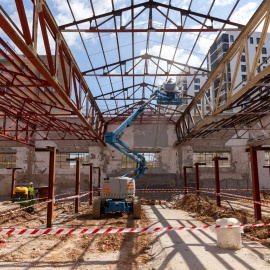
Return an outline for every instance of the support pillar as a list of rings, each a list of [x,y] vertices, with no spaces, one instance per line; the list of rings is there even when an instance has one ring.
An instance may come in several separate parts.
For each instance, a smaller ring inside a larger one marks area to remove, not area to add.
[[[11,199],[13,197],[13,193],[15,186],[15,177],[16,169],[13,168],[12,171],[12,179],[11,194]]]
[[[196,184],[196,193],[198,197],[200,194],[200,190],[199,192],[200,187],[199,178],[199,165],[206,165],[206,163],[195,163],[194,166],[195,164],[195,168]]]
[[[101,181],[101,167],[98,167],[98,196],[100,196]]]
[[[16,172],[17,169],[23,169],[18,167],[17,167],[15,168],[6,168],[8,169],[12,169],[12,176],[11,191],[11,199],[13,196],[13,192],[15,188],[15,184]]]
[[[253,200],[257,202],[260,202],[260,198],[259,181],[258,167],[257,154],[256,150],[252,147],[254,146],[250,146],[249,150],[250,154],[251,166],[252,177],[253,193]],[[257,220],[261,220],[262,217],[261,212],[261,205],[256,203],[254,203],[254,207],[255,217]]]
[[[199,176],[199,168],[197,163],[195,163],[195,169],[196,183],[196,193],[198,197],[200,194],[199,187],[200,189]]]
[[[221,207],[221,203],[220,190],[220,186],[219,169],[219,161],[218,157],[214,157],[215,174],[215,179],[216,195],[216,203],[218,207]]]
[[[184,181],[184,190],[185,196],[188,192],[187,187],[187,178],[186,171],[188,168],[192,168],[192,166],[183,166]]]
[[[187,193],[187,183],[186,168],[188,167],[184,166],[183,168],[184,180],[184,192],[185,196]]]
[[[90,163],[90,174],[89,179],[90,177],[89,181],[90,179],[89,184],[89,192],[90,190],[89,197],[89,205],[92,205],[93,201],[93,163]]]
[[[49,162],[49,175],[48,194],[48,198],[49,200],[53,200],[54,199],[54,195],[55,177],[55,167],[56,153],[56,149],[55,147],[51,147],[50,150],[49,155],[50,153]],[[50,228],[52,227],[53,221],[53,215],[54,205],[54,201],[50,202],[49,201],[47,208],[47,227]]]
[[[76,185],[75,192],[77,196],[81,195],[80,194],[80,159],[78,159],[80,158],[76,159]],[[80,198],[78,197],[76,199],[75,197],[75,213],[78,213],[79,211]]]

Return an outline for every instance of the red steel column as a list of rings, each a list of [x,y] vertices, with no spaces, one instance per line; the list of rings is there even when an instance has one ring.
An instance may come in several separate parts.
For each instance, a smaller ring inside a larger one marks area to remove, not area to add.
[[[253,194],[253,200],[257,202],[260,202],[259,180],[258,168],[257,153],[253,148],[254,147],[250,146],[250,152],[251,166],[252,176]],[[261,220],[262,217],[261,212],[261,205],[256,203],[254,203],[254,207],[255,217],[257,220]]]
[[[80,196],[80,159],[76,159],[76,186],[75,191],[76,195]],[[79,204],[80,200],[78,196],[76,199],[75,197],[75,213],[78,213],[79,211]]]
[[[216,202],[218,207],[221,207],[220,189],[220,185],[219,170],[219,162],[217,157],[214,157],[215,174],[215,178],[216,194]]]
[[[200,189],[199,180],[199,167],[197,166],[199,166],[196,162],[195,164],[195,168],[196,182],[196,193],[198,197],[200,194],[199,187]]]
[[[92,205],[93,199],[93,163],[90,163],[90,177],[89,175],[90,181],[90,185],[89,192],[90,190],[89,197],[89,205]]]
[[[12,179],[11,194],[11,199],[13,197],[13,193],[15,186],[15,176],[16,170],[14,167],[12,170]]]
[[[55,176],[55,168],[56,152],[56,148],[54,147],[52,147],[50,152],[49,161],[49,176],[48,195],[48,199],[50,200],[54,199],[54,194]],[[49,203],[48,202],[47,211],[47,227],[50,228],[52,227],[53,219],[54,202],[53,201]]]
[[[98,196],[100,196],[101,181],[101,167],[98,167]]]
[[[184,190],[185,196],[187,193],[187,177],[186,172],[187,166],[183,166],[184,180]]]

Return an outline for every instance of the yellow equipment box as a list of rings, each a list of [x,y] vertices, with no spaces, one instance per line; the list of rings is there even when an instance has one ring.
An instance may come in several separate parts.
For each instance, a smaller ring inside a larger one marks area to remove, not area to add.
[[[13,197],[18,197],[16,196],[23,197],[23,196],[26,197],[28,196],[28,188],[26,187],[16,187],[13,192]]]

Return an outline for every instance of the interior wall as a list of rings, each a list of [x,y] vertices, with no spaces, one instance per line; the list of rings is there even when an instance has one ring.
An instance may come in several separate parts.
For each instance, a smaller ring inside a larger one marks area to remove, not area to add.
[[[174,128],[174,125],[168,125],[160,124],[157,132],[157,125],[150,124],[146,125],[138,125],[134,124],[126,130],[121,138],[122,141],[135,150],[139,152],[142,151],[159,151],[161,158],[160,168],[149,168],[144,176],[140,177],[136,182],[136,188],[146,188],[147,186],[153,188],[169,188],[178,187],[180,182],[179,176],[178,155],[177,148],[173,146],[176,140],[176,136]],[[102,164],[102,168],[103,176],[110,177],[121,176],[132,171],[132,168],[128,169],[122,168],[122,153],[110,146],[106,147],[93,146],[90,149],[90,160],[95,164]],[[108,127],[107,132],[113,132],[119,125],[112,125]]]
[[[221,188],[251,188],[251,178],[249,154],[245,151],[248,147],[247,140],[221,140],[212,136],[212,139],[195,139],[175,147],[176,136],[173,124],[166,125],[161,123],[157,134],[157,125],[150,124],[144,125],[134,124],[125,131],[121,139],[129,146],[138,151],[154,151],[155,149],[160,152],[161,158],[160,167],[151,169],[142,177],[137,180],[136,185],[137,188],[183,188],[183,166],[189,166],[193,165],[193,151],[197,149],[213,150],[220,149],[227,149],[231,151],[232,157],[232,165],[228,168],[220,168],[220,176]],[[16,186],[28,186],[28,182],[33,182],[35,187],[48,185],[48,176],[49,154],[42,152],[35,152],[33,147],[10,141],[1,141],[0,146],[0,151],[10,150],[17,151],[16,162],[16,166],[23,168],[16,171]],[[59,150],[75,150],[79,151],[88,149],[90,161],[96,167],[101,166],[101,178],[110,177],[121,176],[131,171],[133,169],[125,169],[121,167],[122,154],[111,146],[104,147],[97,143],[90,141],[37,141],[36,147],[56,146]],[[75,191],[75,168],[67,169],[60,169],[56,168],[56,175],[55,190],[56,194]],[[264,151],[258,151],[258,162],[260,185],[261,188],[270,188],[270,180],[269,169],[263,168],[265,164],[264,155]],[[11,170],[4,169],[0,169],[0,196],[9,196],[11,189]],[[215,187],[214,178],[214,168],[210,168],[200,167],[200,179],[201,187]],[[81,191],[89,190],[89,168],[81,169]],[[188,184],[195,187],[195,174],[194,169],[187,169]],[[98,177],[97,170],[94,170],[94,186],[98,187]],[[115,124],[108,127],[108,132],[115,130],[119,125]]]
[[[188,143],[180,144],[179,149],[179,156],[182,156],[179,160],[181,186],[184,186],[183,179],[183,166],[194,166],[193,155],[193,151],[200,150],[206,151],[227,150],[231,152],[231,167],[219,167],[220,177],[220,187],[225,189],[229,188],[242,189],[251,188],[251,178],[250,167],[249,154],[244,150],[248,147],[244,145],[235,146],[226,146],[226,140],[220,140],[211,138],[213,139],[200,139],[192,140]],[[199,171],[200,187],[215,188],[215,174],[214,167],[209,167],[199,166]],[[195,187],[195,168],[191,169],[187,169],[188,186],[191,186]]]

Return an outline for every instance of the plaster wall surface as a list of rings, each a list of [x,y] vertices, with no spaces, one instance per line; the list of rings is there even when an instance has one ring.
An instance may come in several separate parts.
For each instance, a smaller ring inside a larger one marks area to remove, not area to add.
[[[181,173],[180,179],[182,179],[180,183],[183,187],[183,166],[190,166],[194,164],[193,156],[193,152],[197,150],[210,151],[231,151],[231,167],[220,167],[220,182],[221,188],[235,188],[239,189],[244,188],[251,188],[251,177],[249,159],[248,153],[245,152],[246,146],[242,145],[230,147],[226,146],[224,140],[215,140],[197,139],[184,144],[179,146],[179,165]],[[199,172],[200,186],[203,187],[215,188],[215,176],[214,167],[199,166]],[[195,168],[191,169],[187,169],[188,186],[192,186],[195,187]]]
[[[153,187],[175,187],[179,185],[178,151],[173,145],[176,140],[176,137],[174,129],[174,125],[160,125],[157,132],[157,125],[137,125],[135,124],[125,130],[121,140],[136,151],[139,152],[158,152],[160,155],[160,167],[156,168],[149,168],[146,174],[135,182],[138,188],[145,188],[147,185]],[[95,146],[90,146],[90,162],[102,164],[102,177],[108,177],[121,176],[132,171],[132,168],[122,168],[122,153],[110,146],[105,147]],[[112,125],[108,127],[107,132],[113,132],[119,125]]]
[[[153,168],[150,175],[150,168],[145,176],[141,177],[137,183],[138,188],[146,187],[147,183],[151,187],[174,187],[179,185],[178,149],[172,146],[176,139],[174,125],[160,125],[157,133],[157,125],[137,125],[135,124],[125,130],[122,139],[125,143],[139,152],[147,151],[154,152],[155,148],[160,153],[161,161],[159,168]],[[122,168],[122,154],[111,146],[104,147],[97,143],[89,141],[51,141],[36,141],[36,148],[45,148],[48,146],[56,147],[60,151],[78,152],[87,150],[89,153],[89,162],[93,163],[94,167],[101,166],[101,178],[125,175],[133,169],[126,169]],[[16,166],[23,168],[16,171],[16,186],[28,186],[29,182],[33,182],[35,187],[44,186],[48,186],[49,160],[49,153],[45,152],[35,152],[34,148],[13,142],[1,142],[0,148],[16,151]],[[74,192],[75,188],[75,168],[66,169],[56,168],[55,194],[67,192]],[[0,179],[1,183],[0,196],[9,196],[11,188],[11,170],[2,169]],[[81,168],[81,190],[89,190],[89,167],[87,168]],[[98,170],[94,168],[94,187],[97,188],[98,184]],[[108,126],[108,132],[115,130],[119,124]],[[155,142],[157,135],[157,144]]]
[[[136,182],[137,188],[183,188],[183,166],[189,166],[193,165],[193,152],[197,150],[220,150],[225,149],[231,151],[232,160],[230,168],[220,168],[220,174],[221,188],[251,188],[251,178],[249,154],[244,150],[248,147],[246,139],[242,140],[223,140],[216,138],[214,134],[210,139],[197,139],[175,146],[176,136],[173,124],[168,125],[160,124],[157,134],[157,125],[150,124],[144,125],[135,124],[125,130],[121,139],[128,145],[139,152],[153,152],[157,151],[160,155],[160,167],[156,168],[149,168],[148,172]],[[89,154],[89,162],[93,163],[94,167],[101,166],[101,178],[119,176],[121,176],[132,171],[132,168],[122,168],[122,154],[117,150],[110,146],[105,147],[95,142],[87,141],[77,141],[37,141],[36,147],[56,146],[61,151],[67,151],[74,152],[87,151]],[[16,171],[16,186],[27,186],[29,182],[33,181],[35,187],[48,185],[48,179],[49,153],[43,152],[35,152],[33,147],[26,146],[18,143],[8,141],[0,143],[0,151],[14,151],[17,153],[16,158],[16,166],[23,169]],[[74,192],[75,188],[75,168],[65,169],[56,168],[56,176],[55,193]],[[269,169],[261,168],[265,163],[263,151],[258,152],[259,175],[261,188],[270,188],[270,184]],[[0,196],[9,196],[11,187],[11,170],[0,169]],[[201,187],[215,187],[214,176],[214,168],[200,167],[200,179]],[[89,167],[81,170],[81,191],[89,190]],[[195,174],[194,169],[187,169],[188,184],[195,187]],[[94,168],[94,187],[97,188],[98,184],[98,171]],[[115,130],[119,126],[116,124],[108,127],[108,132]]]

